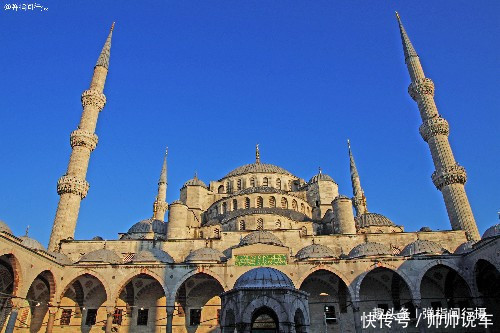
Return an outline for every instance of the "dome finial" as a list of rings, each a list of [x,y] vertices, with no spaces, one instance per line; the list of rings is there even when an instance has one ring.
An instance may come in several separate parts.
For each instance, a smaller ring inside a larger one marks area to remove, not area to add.
[[[256,144],[256,164],[260,164],[260,157],[259,144]]]
[[[318,166],[319,174],[322,174],[322,170],[320,166],[319,168]]]
[[[194,179],[198,179],[198,174],[196,170],[195,169],[194,175]]]
[[[25,237],[28,237],[29,231],[30,226],[28,224],[25,231]]]

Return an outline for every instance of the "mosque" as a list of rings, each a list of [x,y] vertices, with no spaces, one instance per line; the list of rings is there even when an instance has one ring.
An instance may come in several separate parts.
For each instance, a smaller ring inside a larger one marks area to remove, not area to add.
[[[97,61],[90,86],[81,96],[83,111],[79,125],[70,135],[71,155],[66,173],[57,181],[57,192],[60,198],[48,247],[27,236],[14,236],[6,223],[0,224],[0,332],[312,332],[442,332],[447,330],[418,325],[418,312],[426,308],[486,308],[495,325],[452,329],[461,332],[500,332],[500,224],[494,225],[480,236],[464,187],[467,178],[465,168],[456,163],[448,140],[449,124],[439,115],[434,99],[434,83],[425,76],[418,56],[398,16],[404,55],[411,82],[407,91],[417,104],[422,120],[420,134],[429,147],[436,170],[430,178],[442,194],[452,230],[434,231],[425,226],[416,232],[408,232],[382,214],[369,211],[352,150],[348,147],[353,196],[340,195],[336,181],[322,171],[307,181],[281,167],[261,162],[258,145],[254,162],[236,168],[219,179],[206,184],[196,176],[185,182],[176,201],[167,204],[167,155],[163,162],[152,217],[135,223],[115,240],[104,240],[98,237],[88,240],[73,239],[81,202],[90,190],[86,176],[90,156],[99,141],[95,132],[98,116],[106,104],[104,89],[110,62],[112,28]],[[386,312],[407,310],[408,327],[367,328],[363,315],[375,308]]]

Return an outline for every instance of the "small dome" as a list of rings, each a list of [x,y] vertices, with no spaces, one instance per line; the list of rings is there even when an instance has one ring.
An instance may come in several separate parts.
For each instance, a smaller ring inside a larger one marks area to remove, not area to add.
[[[300,260],[316,258],[331,258],[335,257],[335,255],[332,249],[326,246],[318,244],[314,244],[307,246],[298,251],[295,257]]]
[[[59,263],[63,265],[72,265],[73,263],[69,258],[68,256],[62,253],[57,252],[53,252],[49,251],[48,253],[52,256],[56,258],[54,259]]]
[[[385,255],[391,255],[392,253],[388,246],[379,243],[371,242],[367,242],[358,245],[351,250],[349,254],[349,258],[355,258],[368,256]]]
[[[260,268],[255,268],[248,271],[239,277],[235,282],[234,289],[239,288],[271,289],[287,288],[291,288],[295,289],[292,281],[287,275],[280,271],[276,269],[269,267],[258,267]]]
[[[473,245],[477,242],[473,241],[467,241],[458,246],[456,250],[455,249],[454,254],[464,254],[472,251],[473,247]]]
[[[171,206],[172,205],[179,204],[184,205],[184,203],[183,202],[179,200],[177,200],[173,201],[170,205]]]
[[[100,236],[95,236],[90,240],[95,241],[103,241],[104,239]]]
[[[10,228],[9,227],[4,221],[0,220],[0,232],[4,232],[8,233],[12,235],[13,234]]]
[[[433,241],[426,240],[422,240],[418,239],[411,243],[406,246],[399,254],[401,256],[424,255],[422,254],[442,254],[445,250],[437,243]]]
[[[167,231],[167,224],[164,222],[159,220],[153,219],[145,219],[135,224],[129,229],[127,233],[129,234],[134,233],[148,233],[152,232],[164,235],[166,235]]]
[[[241,166],[228,173],[223,179],[226,178],[245,174],[252,173],[269,173],[282,174],[286,175],[293,176],[291,173],[284,169],[275,165],[262,163],[254,163]]]
[[[23,236],[19,237],[22,240],[21,243],[24,246],[34,250],[46,250],[44,246],[41,243],[34,239],[27,236]]]
[[[201,186],[206,188],[208,186],[205,183],[196,176],[195,177],[191,179],[184,183],[183,187],[190,186]]]
[[[422,227],[418,230],[421,232],[431,232],[432,230],[430,227],[426,226]]]
[[[170,263],[174,263],[174,261],[172,257],[166,252],[160,249],[154,248],[150,248],[152,249],[143,250],[135,254],[135,255],[132,260],[132,262],[153,262]]]
[[[384,216],[380,214],[374,213],[366,213],[358,217],[355,217],[356,223],[360,229],[361,228],[371,226],[395,226],[395,225],[391,220]]]
[[[497,224],[487,229],[484,233],[482,237],[482,239],[490,238],[491,237],[495,237],[500,235],[500,224]]]
[[[87,253],[80,258],[79,262],[100,262],[104,263],[117,264],[121,263],[121,259],[120,258],[114,251],[107,249],[98,249],[100,250],[95,250],[88,253]]]
[[[210,262],[221,262],[226,260],[227,258],[220,251],[210,248],[204,247],[206,248],[201,248],[191,252],[186,258],[185,261],[187,263]]]
[[[311,178],[308,183],[310,184],[315,183],[319,181],[330,181],[335,183],[335,182],[332,177],[331,177],[328,175],[321,172]]]
[[[280,239],[272,233],[267,231],[262,231],[258,230],[260,231],[255,231],[247,235],[240,241],[239,246],[243,246],[255,244],[267,244],[271,245],[284,246]]]

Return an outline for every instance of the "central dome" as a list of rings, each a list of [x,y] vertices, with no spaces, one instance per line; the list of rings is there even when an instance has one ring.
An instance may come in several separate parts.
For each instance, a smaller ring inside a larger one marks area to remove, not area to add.
[[[276,269],[269,267],[258,267],[260,268],[255,268],[248,271],[239,277],[235,283],[234,288],[251,288],[264,289],[287,288],[291,288],[295,289],[292,281],[287,275],[280,271]]]
[[[293,176],[290,172],[278,166],[270,164],[260,163],[254,163],[250,164],[244,165],[233,170],[227,174],[224,178],[232,177],[249,173],[273,173],[286,175]]]

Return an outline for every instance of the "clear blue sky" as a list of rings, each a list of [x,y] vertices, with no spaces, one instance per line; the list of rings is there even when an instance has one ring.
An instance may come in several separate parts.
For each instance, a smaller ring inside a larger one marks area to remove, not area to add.
[[[336,180],[342,194],[351,195],[346,138],[350,138],[370,211],[382,213],[411,232],[425,226],[440,230],[451,229],[440,192],[435,189],[429,177],[434,170],[428,147],[417,132],[421,123],[417,107],[406,92],[409,83],[394,11],[398,9],[427,74],[436,83],[436,101],[440,112],[451,125],[450,141],[458,162],[466,167],[469,179],[466,188],[481,233],[498,220],[496,212],[500,209],[499,69],[500,1],[436,1],[40,1],[50,9],[46,12],[0,12],[1,75],[0,122],[0,219],[6,221],[18,236],[30,225],[30,234],[46,245],[57,206],[56,181],[65,172],[70,153],[69,134],[76,128],[81,114],[80,94],[88,87],[93,68],[112,22],[116,20],[106,92],[108,102],[98,121],[99,145],[92,155],[87,178],[92,187],[82,204],[75,237],[81,240],[98,235],[111,240],[141,219],[150,217],[165,146],[169,146],[168,202],[178,199],[180,186],[197,171],[203,181],[217,180],[236,167],[254,161],[254,145],[260,142],[262,162],[278,165],[307,180],[316,173],[319,166]]]

